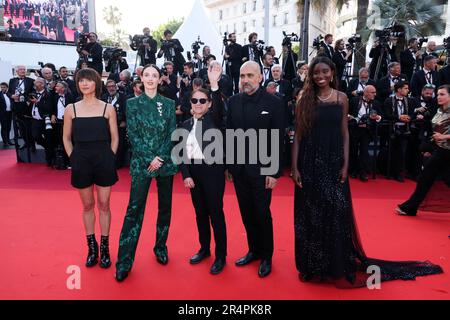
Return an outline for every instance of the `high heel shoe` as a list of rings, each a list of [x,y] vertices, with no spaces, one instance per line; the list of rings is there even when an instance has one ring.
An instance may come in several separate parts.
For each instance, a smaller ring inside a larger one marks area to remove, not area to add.
[[[86,267],[91,267],[95,266],[98,262],[98,255],[99,253],[98,244],[95,238],[95,234],[93,234],[87,236],[88,249],[88,254],[86,262]]]
[[[100,251],[100,267],[104,269],[106,269],[110,267],[111,266],[111,262],[109,250],[109,236],[101,236]]]

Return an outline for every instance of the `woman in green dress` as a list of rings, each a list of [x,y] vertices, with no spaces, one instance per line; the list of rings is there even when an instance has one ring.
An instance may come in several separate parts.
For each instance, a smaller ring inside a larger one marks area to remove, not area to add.
[[[153,65],[147,65],[142,72],[142,81],[146,92],[140,96],[127,101],[126,115],[128,132],[132,153],[130,171],[132,178],[129,202],[121,234],[116,271],[116,280],[120,282],[126,279],[132,267],[139,237],[141,230],[149,188],[152,180],[156,179],[158,190],[158,213],[156,242],[154,248],[154,252],[159,263],[164,265],[168,264],[168,252],[166,244],[168,235],[171,217],[173,177],[177,172],[177,166],[171,158],[172,145],[171,136],[176,127],[175,102],[158,94],[158,86],[161,81],[161,72],[159,68]]]

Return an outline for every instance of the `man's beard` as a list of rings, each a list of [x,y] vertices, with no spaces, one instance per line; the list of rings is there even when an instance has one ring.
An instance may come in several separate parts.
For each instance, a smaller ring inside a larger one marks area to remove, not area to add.
[[[246,85],[242,85],[242,91],[247,94],[250,95],[257,91],[258,87],[256,86],[254,86],[250,84],[244,84]]]

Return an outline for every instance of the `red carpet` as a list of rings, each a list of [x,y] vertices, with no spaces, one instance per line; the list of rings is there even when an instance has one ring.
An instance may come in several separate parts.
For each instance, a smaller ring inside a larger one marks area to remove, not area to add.
[[[166,267],[158,265],[152,252],[155,235],[156,203],[156,188],[153,184],[133,272],[123,284],[117,284],[113,277],[115,269],[103,270],[98,267],[88,270],[83,265],[87,251],[81,214],[81,207],[77,192],[69,186],[69,172],[58,172],[41,165],[16,164],[14,151],[1,151],[0,156],[0,199],[1,207],[0,222],[1,282],[0,299],[239,299],[450,299],[450,215],[443,213],[422,213],[416,218],[400,217],[393,214],[394,206],[408,196],[414,187],[413,183],[400,184],[382,179],[365,184],[353,180],[352,191],[358,224],[366,253],[371,257],[395,260],[429,260],[442,266],[445,274],[419,278],[415,281],[398,281],[382,283],[381,290],[356,289],[342,290],[326,284],[307,284],[299,282],[294,262],[293,219],[293,186],[287,177],[283,178],[274,194],[272,205],[275,239],[275,251],[272,274],[262,281],[257,275],[257,263],[241,268],[234,267],[234,261],[248,250],[232,184],[228,184],[225,199],[225,205],[229,242],[228,265],[220,276],[209,275],[212,258],[197,266],[189,266],[188,259],[198,248],[195,216],[189,195],[178,175],[175,182],[174,193],[173,219],[168,243],[170,262]],[[127,170],[120,170],[120,180],[112,193],[113,218],[111,236],[111,250],[114,263],[116,259],[118,239],[128,199],[130,180]],[[68,290],[66,284],[67,278],[66,269],[72,265],[79,265],[81,269],[81,290]]]

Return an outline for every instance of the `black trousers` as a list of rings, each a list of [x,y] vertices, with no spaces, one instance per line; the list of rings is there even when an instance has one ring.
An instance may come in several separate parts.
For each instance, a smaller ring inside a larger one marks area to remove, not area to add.
[[[15,118],[14,122],[15,126],[14,130],[15,138],[21,137],[24,141],[25,145],[29,148],[30,148],[35,145],[32,136],[32,118],[30,117],[25,116],[21,115],[17,115]]]
[[[363,175],[363,174],[367,174],[371,171],[369,162],[369,145],[372,137],[369,129],[365,128],[356,127],[351,130],[351,140],[350,149],[351,165],[351,169],[352,173]]]
[[[119,127],[118,129],[119,137],[119,141],[116,159],[116,168],[119,169],[123,167],[126,159],[126,154],[128,150],[128,143],[126,138],[127,134],[127,132],[126,128]]]
[[[406,154],[409,138],[408,136],[403,136],[402,135],[391,138],[390,143],[390,161],[388,173],[389,176],[398,177],[404,172],[405,168]]]
[[[417,178],[421,170],[422,160],[421,162],[422,157],[421,153],[419,149],[421,143],[420,140],[420,129],[411,129],[411,136],[409,140],[406,154],[407,162],[405,163],[407,171],[412,178]]]
[[[11,110],[6,112],[2,113],[0,117],[1,135],[2,140],[4,143],[8,143],[10,141],[10,137],[9,137],[11,129],[12,123],[12,114]]]
[[[195,184],[195,188],[191,189],[191,195],[196,215],[196,219],[199,235],[199,241],[201,246],[201,250],[210,250],[211,234],[211,225],[214,231],[215,249],[215,254],[216,258],[225,258],[227,254],[227,242],[225,218],[223,208],[223,199],[225,188],[225,182],[224,165],[193,164],[188,167]]]
[[[53,138],[54,133],[53,130],[45,130],[45,120],[40,120],[32,119],[31,126],[31,130],[32,136],[35,142],[42,146],[45,150],[46,158],[47,163],[51,163],[55,155],[53,142],[54,136]]]
[[[245,229],[246,229],[249,251],[254,253],[262,259],[272,259],[274,247],[273,238],[273,227],[270,206],[272,195],[272,190],[265,189],[266,178],[262,176],[260,177],[249,177],[245,172],[238,176],[233,176],[234,184],[237,196],[241,214]]]
[[[230,77],[232,80],[233,86],[233,90],[234,94],[240,93],[239,92],[240,74],[240,72],[238,71],[231,71],[230,73]]]
[[[433,184],[438,176],[443,173],[450,169],[450,150],[444,149],[436,146],[436,149],[433,153],[431,157],[426,163],[423,171],[419,176],[418,183],[414,192],[410,198],[404,203],[400,205],[400,208],[406,212],[412,214],[416,214],[418,209],[420,205],[424,200],[433,185]]]

